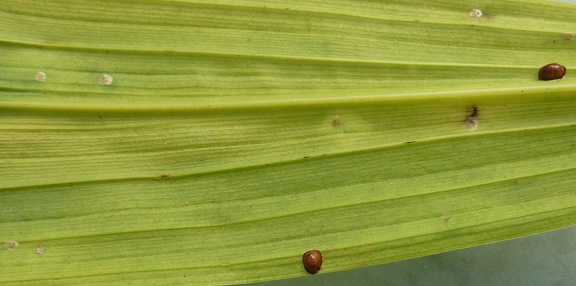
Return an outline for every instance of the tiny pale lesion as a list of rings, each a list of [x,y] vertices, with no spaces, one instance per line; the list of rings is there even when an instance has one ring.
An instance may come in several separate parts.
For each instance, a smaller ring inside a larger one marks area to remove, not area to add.
[[[478,109],[475,105],[473,108],[473,112],[468,116],[464,122],[464,127],[469,131],[473,131],[477,129],[479,124],[478,115]]]
[[[37,254],[42,255],[45,253],[45,246],[43,245],[38,245],[36,252]]]
[[[332,126],[340,126],[342,123],[342,119],[338,116],[334,116],[332,119]]]
[[[20,244],[16,241],[6,241],[5,243],[5,247],[9,250],[15,250],[19,245]]]

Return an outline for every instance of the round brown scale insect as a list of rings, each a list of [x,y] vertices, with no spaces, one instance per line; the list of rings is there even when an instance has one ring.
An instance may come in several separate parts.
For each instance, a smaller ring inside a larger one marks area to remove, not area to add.
[[[314,274],[318,273],[321,269],[323,261],[323,258],[321,252],[317,250],[312,250],[305,252],[303,255],[302,261],[304,266],[304,269],[310,274]]]
[[[555,63],[551,63],[541,67],[539,71],[539,80],[547,81],[552,80],[562,79],[566,73],[566,68],[562,65]]]

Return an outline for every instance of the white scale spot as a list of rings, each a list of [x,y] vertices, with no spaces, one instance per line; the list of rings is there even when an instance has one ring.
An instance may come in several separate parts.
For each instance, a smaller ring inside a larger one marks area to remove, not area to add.
[[[470,12],[470,16],[473,18],[481,18],[483,14],[481,10],[479,9],[472,9]]]
[[[19,245],[19,243],[15,241],[6,241],[5,243],[5,247],[9,250],[11,251],[16,249]]]
[[[113,81],[113,79],[110,75],[104,74],[100,77],[99,82],[102,85],[111,85]]]
[[[469,131],[473,131],[477,129],[478,128],[479,122],[478,118],[474,116],[469,116],[464,122],[464,127]]]
[[[36,81],[40,82],[44,82],[45,81],[47,77],[46,73],[42,72],[38,72],[35,76]]]
[[[38,245],[37,250],[36,249],[37,254],[42,255],[45,253],[45,246],[43,245]]]

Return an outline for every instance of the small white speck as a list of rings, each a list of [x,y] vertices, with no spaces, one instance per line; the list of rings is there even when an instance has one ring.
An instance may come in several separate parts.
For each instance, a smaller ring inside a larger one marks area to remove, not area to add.
[[[36,249],[37,254],[42,255],[45,253],[45,246],[43,245],[38,245],[37,250]]]
[[[464,127],[469,131],[473,131],[477,129],[478,128],[479,122],[478,118],[474,116],[469,116],[464,122]]]
[[[103,74],[100,78],[99,83],[102,85],[111,85],[113,81],[113,77],[107,74]]]
[[[42,72],[38,72],[35,76],[36,81],[43,82],[45,81],[47,77],[46,73]]]
[[[470,12],[470,16],[473,18],[478,18],[482,17],[483,14],[481,10],[479,9],[472,9]]]
[[[9,250],[11,251],[16,249],[19,245],[19,243],[15,241],[6,241],[5,243],[5,247]]]

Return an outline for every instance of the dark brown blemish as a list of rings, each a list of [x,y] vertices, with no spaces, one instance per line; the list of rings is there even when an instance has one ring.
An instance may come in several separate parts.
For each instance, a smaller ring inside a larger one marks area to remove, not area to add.
[[[448,216],[444,218],[443,221],[445,229],[446,230],[450,229],[451,216]]]
[[[475,106],[471,107],[473,108],[472,115],[471,113],[470,117],[477,117],[478,115],[478,108]]]

